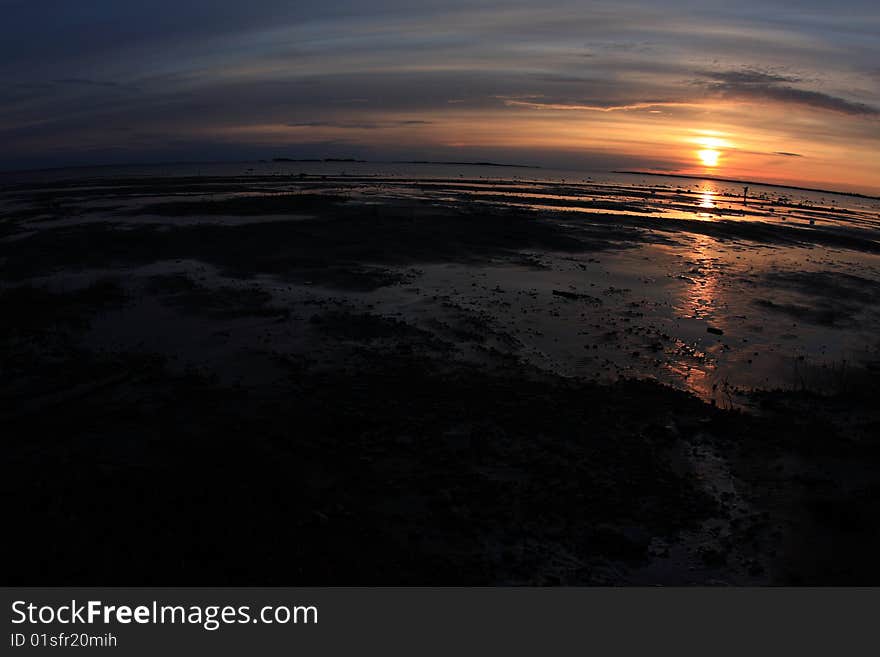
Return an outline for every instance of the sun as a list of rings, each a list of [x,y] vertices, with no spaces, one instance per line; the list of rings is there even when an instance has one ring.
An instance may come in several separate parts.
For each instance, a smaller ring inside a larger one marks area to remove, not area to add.
[[[720,151],[712,149],[704,149],[697,152],[698,157],[704,166],[709,167],[714,167],[718,166],[719,160],[721,154]]]
[[[711,168],[719,166],[722,156],[726,149],[731,148],[732,144],[725,138],[717,136],[723,134],[713,131],[700,131],[704,134],[691,140],[695,144],[700,148],[696,152],[697,157],[704,167]]]

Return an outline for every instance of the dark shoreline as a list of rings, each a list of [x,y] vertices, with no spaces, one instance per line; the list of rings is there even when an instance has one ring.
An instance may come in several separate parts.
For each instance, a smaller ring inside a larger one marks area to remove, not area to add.
[[[419,160],[403,161],[393,161],[394,164],[422,164],[437,165],[460,166],[470,166],[491,167],[512,168],[535,169],[541,169],[545,167],[533,165],[498,163],[486,161],[465,162],[461,161],[441,161]]]
[[[499,163],[487,161],[463,162],[419,160],[391,160],[387,161],[371,160],[364,160],[352,158],[298,158],[274,157],[269,159],[249,160],[236,160],[224,161],[220,160],[200,161],[138,162],[130,162],[118,164],[88,164],[41,167],[22,169],[0,169],[0,176],[43,173],[82,169],[105,169],[145,167],[198,166],[246,164],[266,164],[270,163],[283,164],[287,163],[318,164],[322,163],[335,164],[377,164],[381,165],[396,164],[410,164],[456,166],[496,167],[501,168],[544,169],[548,168],[537,165]]]

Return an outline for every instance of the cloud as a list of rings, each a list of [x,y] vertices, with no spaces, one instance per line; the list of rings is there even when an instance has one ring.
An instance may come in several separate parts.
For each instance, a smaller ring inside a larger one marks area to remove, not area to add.
[[[770,85],[780,83],[795,83],[800,82],[800,78],[795,76],[783,75],[769,71],[752,68],[746,68],[739,70],[708,72],[702,74],[718,82],[733,85]]]
[[[54,81],[55,84],[64,85],[71,85],[93,87],[116,88],[122,86],[120,83],[112,81],[105,81],[80,78],[63,78]]]
[[[753,69],[701,73],[710,80],[704,84],[711,94],[727,99],[749,101],[770,101],[790,104],[855,116],[880,116],[880,110],[867,104],[853,101],[818,91],[795,87],[790,84],[800,82],[800,78],[780,75]]]
[[[650,101],[625,104],[615,104],[611,102],[596,101],[574,102],[549,102],[534,100],[509,98],[504,100],[505,105],[513,107],[522,107],[541,110],[572,111],[617,112],[644,110],[653,110],[663,107],[695,106],[695,103],[668,101]]]
[[[288,127],[299,128],[320,128],[318,127],[349,129],[368,130],[378,130],[397,127],[430,125],[435,122],[424,120],[408,119],[410,120],[386,120],[364,121],[333,120],[296,122],[287,124]]]

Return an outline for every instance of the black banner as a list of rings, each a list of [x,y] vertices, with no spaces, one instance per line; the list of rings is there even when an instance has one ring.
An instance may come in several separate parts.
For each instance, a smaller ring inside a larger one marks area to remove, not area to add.
[[[65,649],[108,652],[119,655],[348,654],[415,655],[479,654],[484,655],[610,654],[856,654],[873,650],[874,619],[880,598],[879,590],[839,589],[549,589],[527,588],[464,589],[388,588],[362,589],[327,588],[223,589],[45,589],[2,589],[6,630],[4,654],[32,654]]]

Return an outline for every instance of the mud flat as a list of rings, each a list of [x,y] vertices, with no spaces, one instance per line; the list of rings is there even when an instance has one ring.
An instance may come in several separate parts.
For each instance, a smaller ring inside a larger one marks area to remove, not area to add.
[[[4,428],[3,492],[15,539],[6,542],[5,583],[212,584],[880,584],[880,414],[873,398],[880,361],[880,221],[874,201],[768,196],[745,203],[723,186],[670,187],[524,181],[300,175],[76,180],[9,185],[0,190],[0,419]]]

